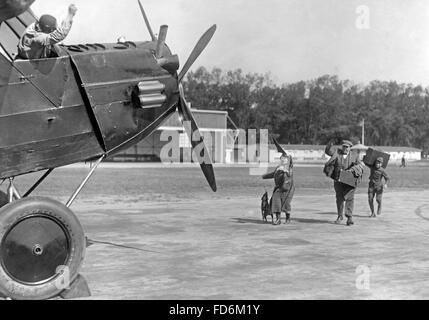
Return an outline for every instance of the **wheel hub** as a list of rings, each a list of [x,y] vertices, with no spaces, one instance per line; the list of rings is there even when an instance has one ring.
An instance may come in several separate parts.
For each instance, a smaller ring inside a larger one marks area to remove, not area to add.
[[[41,245],[37,244],[33,247],[33,254],[37,256],[41,256],[43,253],[43,247]]]
[[[70,245],[68,236],[60,222],[50,217],[39,215],[33,215],[25,218],[14,225],[4,237],[1,244],[1,262],[6,272],[15,280],[24,284],[37,285],[49,281],[58,275],[58,267],[67,265]]]

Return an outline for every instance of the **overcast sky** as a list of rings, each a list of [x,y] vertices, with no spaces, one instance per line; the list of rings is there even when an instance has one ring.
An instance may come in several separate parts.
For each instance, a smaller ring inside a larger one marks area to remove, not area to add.
[[[365,83],[372,80],[393,80],[429,86],[429,1],[424,0],[224,0],[142,0],[153,29],[156,34],[161,24],[169,25],[167,43],[174,53],[178,54],[183,64],[201,35],[213,24],[217,24],[218,29],[212,41],[193,67],[204,66],[210,69],[216,66],[224,70],[242,69],[246,72],[269,73],[277,83],[284,83],[312,79],[325,74],[335,74],[342,78]],[[75,3],[79,9],[71,32],[65,43],[69,44],[99,42],[114,42],[122,34],[128,41],[148,40],[149,36],[136,0],[37,0],[32,7],[36,14],[51,13],[60,19],[66,15],[68,4]]]

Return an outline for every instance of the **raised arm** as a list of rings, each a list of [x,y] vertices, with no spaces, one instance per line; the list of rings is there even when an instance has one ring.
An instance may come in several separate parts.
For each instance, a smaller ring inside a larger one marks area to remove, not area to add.
[[[37,37],[32,40],[46,46],[49,45],[53,45],[58,43],[62,41],[66,38],[70,31],[73,23],[73,19],[77,11],[77,7],[73,4],[68,7],[68,14],[66,18],[62,21],[61,25],[56,28],[56,30],[51,33],[47,34],[43,34]]]
[[[363,158],[363,162],[365,166],[366,165],[369,169],[370,167],[370,169],[374,167],[374,165],[367,164],[365,161],[366,161],[366,156],[367,158],[366,154]]]
[[[338,156],[338,154],[336,151],[325,164],[323,169],[323,173],[328,177],[333,178],[334,180],[338,177],[335,176],[338,175],[334,172],[335,170],[335,164],[337,160]]]
[[[336,161],[338,157],[338,154],[339,153],[335,152],[326,163],[325,166],[329,166],[334,165],[334,164]]]
[[[268,173],[262,176],[263,179],[273,179],[274,177],[275,171],[274,171],[270,173]]]
[[[293,163],[293,159],[291,155],[289,155],[289,176],[292,176],[293,174],[293,169],[294,165]]]

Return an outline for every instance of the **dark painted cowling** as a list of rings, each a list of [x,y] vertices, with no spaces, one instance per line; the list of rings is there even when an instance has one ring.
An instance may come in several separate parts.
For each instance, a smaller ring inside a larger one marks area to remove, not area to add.
[[[0,5],[8,9],[9,14],[4,14],[5,21],[0,21],[0,46],[3,51],[0,55],[0,164],[0,178],[6,178],[46,169],[51,169],[76,162],[109,156],[127,149],[152,133],[177,107],[184,120],[191,122],[191,128],[187,132],[194,148],[203,145],[204,157],[199,160],[203,172],[212,189],[216,191],[216,182],[211,159],[201,137],[193,142],[194,133],[198,133],[198,126],[180,88],[180,82],[210,41],[216,29],[216,24],[208,29],[199,40],[178,76],[179,63],[177,55],[172,55],[165,42],[168,26],[161,26],[159,40],[150,32],[152,41],[139,43],[130,42],[111,44],[86,44],[67,46],[56,46],[58,58],[36,60],[16,60],[16,44],[27,26],[37,20],[30,9],[22,13],[25,4],[31,5],[32,1],[0,1]],[[142,6],[139,2],[147,27],[151,30]]]
[[[133,43],[109,45],[104,45],[106,49],[80,46],[83,52],[79,52],[75,46],[67,49],[73,64],[78,72],[83,90],[82,95],[87,99],[97,123],[105,151],[110,155],[126,149],[146,136],[144,129],[154,122],[159,123],[166,111],[173,108],[177,104],[179,97],[177,76],[175,70],[173,74],[159,66],[153,54],[156,44],[152,41],[142,43]],[[171,57],[171,52],[164,46],[163,57]]]
[[[105,154],[110,155],[125,149],[143,139],[155,130],[167,116],[174,112],[179,98],[177,72],[171,73],[159,66],[152,53],[156,45],[152,42],[141,43],[85,45],[59,48],[59,58],[33,60],[17,60],[12,63],[1,56],[0,65],[2,72],[0,79],[0,165],[0,178],[4,178],[66,165],[79,161],[91,159]],[[163,51],[166,58],[171,54],[166,46]]]

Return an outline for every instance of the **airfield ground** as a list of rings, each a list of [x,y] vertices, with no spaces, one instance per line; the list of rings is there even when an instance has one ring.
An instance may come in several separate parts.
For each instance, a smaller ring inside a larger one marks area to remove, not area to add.
[[[308,299],[429,299],[429,166],[422,164],[401,169],[394,164],[387,169],[393,181],[384,196],[384,207],[382,216],[370,220],[366,193],[367,175],[358,190],[355,206],[355,226],[335,225],[335,199],[332,182],[322,174],[322,165],[308,166],[297,165],[295,169],[296,195],[293,201],[292,225],[274,226],[261,221],[260,199],[265,187],[271,192],[273,183],[249,174],[249,168],[215,167],[219,191],[212,193],[198,168],[106,164],[99,169],[72,206],[93,245],[88,248],[81,274],[86,277],[92,292],[92,299]],[[88,166],[79,165],[56,170],[35,195],[49,196],[65,202],[88,171]],[[24,191],[41,173],[17,178],[17,186]]]

